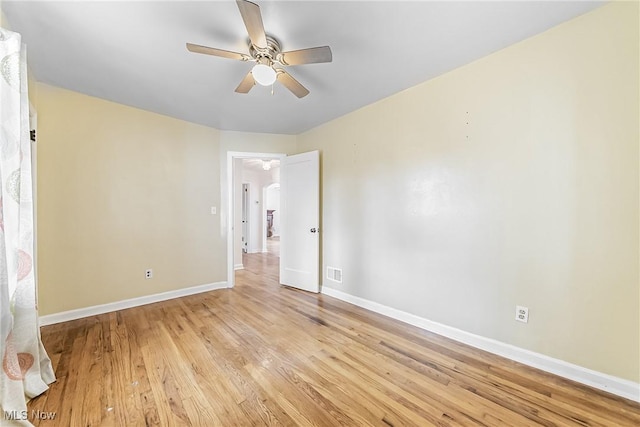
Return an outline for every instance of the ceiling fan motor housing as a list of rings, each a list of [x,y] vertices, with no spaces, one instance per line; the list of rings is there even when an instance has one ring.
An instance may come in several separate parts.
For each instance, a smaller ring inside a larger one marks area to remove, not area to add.
[[[281,52],[281,48],[279,43],[276,39],[271,36],[267,35],[266,38],[267,42],[267,46],[265,49],[261,49],[255,46],[249,40],[249,52],[252,57],[260,63],[262,58],[268,58],[272,62],[278,62],[278,56]]]

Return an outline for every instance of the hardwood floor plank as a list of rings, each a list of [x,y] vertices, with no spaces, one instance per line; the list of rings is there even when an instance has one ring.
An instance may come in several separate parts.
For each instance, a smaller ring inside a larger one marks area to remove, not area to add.
[[[178,390],[176,390],[173,378],[173,374],[158,355],[157,349],[152,349],[145,345],[141,350],[151,387],[151,392],[153,399],[153,404],[157,407],[158,413],[159,425],[163,426],[172,425],[191,425],[187,416]]]
[[[260,417],[268,425],[296,425],[291,417],[264,392],[248,373],[246,369],[247,361],[238,350],[239,347],[235,347],[226,345],[213,346],[210,337],[217,330],[208,328],[202,331],[202,335],[206,343],[209,353],[217,360],[223,361],[223,366],[226,372],[226,376],[237,388],[241,390],[245,398],[240,404],[243,409],[248,412],[252,410],[257,411]],[[215,342],[227,343],[231,341],[221,338]]]
[[[640,404],[557,377],[323,295],[312,294],[278,285],[278,257],[268,253],[244,256],[245,269],[237,272],[235,288],[204,293],[42,328],[42,339],[51,356],[58,379],[47,392],[29,403],[29,410],[56,412],[56,420],[32,420],[36,426],[258,426],[358,426],[640,426]]]
[[[204,414],[211,419],[220,419],[220,422],[244,418],[244,414],[237,404],[238,400],[244,400],[236,390],[226,382],[221,382],[216,379],[224,377],[217,362],[207,358],[208,352],[203,348],[197,336],[192,332],[184,331],[180,341],[173,341],[168,330],[160,323],[157,328],[158,338],[166,343],[165,350],[162,355],[165,364],[170,367],[176,374],[176,383],[183,398],[188,399],[198,408],[212,408]],[[206,371],[201,370],[200,366],[207,366]]]
[[[272,373],[269,369],[262,366],[247,365],[246,369],[251,376],[270,397],[274,399],[287,415],[294,421],[296,425],[315,426],[332,425],[329,417],[310,404],[299,397],[296,390],[288,389],[280,378]]]
[[[421,425],[456,426],[460,425],[452,420],[443,419],[439,419],[443,414],[433,415],[428,413],[408,402],[401,396],[388,389],[376,381],[368,377],[366,373],[361,372],[338,356],[328,353],[323,350],[318,356],[317,361],[323,363],[345,381],[346,381],[361,389],[366,395],[371,397],[383,410],[381,420],[384,424],[391,425]]]
[[[117,414],[122,414],[128,425],[140,425],[142,418],[142,405],[137,390],[138,383],[135,377],[133,365],[140,357],[139,348],[135,343],[135,333],[126,323],[126,314],[120,312],[119,316],[110,317],[110,328],[111,345],[114,351],[109,359],[113,378],[111,386],[113,391],[113,399],[108,399],[107,406],[105,410],[109,408],[118,408]],[[105,389],[105,394],[109,395],[109,390]]]
[[[473,425],[482,425],[482,419],[497,408],[483,399],[476,399],[465,390],[452,381],[443,381],[439,378],[434,379],[428,375],[415,375],[415,371],[398,360],[390,358],[358,343],[352,343],[345,352],[349,359],[362,366],[381,367],[375,370],[375,375],[397,386],[405,392],[423,400],[433,406],[444,409],[449,416],[466,424],[470,420]],[[527,424],[523,418],[517,421],[521,425]],[[343,342],[337,341],[334,346],[343,346]]]

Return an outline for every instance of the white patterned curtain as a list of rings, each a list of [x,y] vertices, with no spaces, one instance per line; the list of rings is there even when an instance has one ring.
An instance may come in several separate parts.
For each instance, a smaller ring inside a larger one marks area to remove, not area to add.
[[[26,56],[20,34],[0,29],[0,248],[0,354],[2,358],[2,370],[0,374],[0,424],[30,425],[26,410],[26,400],[43,393],[55,379],[50,360],[45,351],[40,338],[36,298],[36,286],[33,261],[33,208],[31,158],[31,148],[29,130],[29,102],[28,98]]]

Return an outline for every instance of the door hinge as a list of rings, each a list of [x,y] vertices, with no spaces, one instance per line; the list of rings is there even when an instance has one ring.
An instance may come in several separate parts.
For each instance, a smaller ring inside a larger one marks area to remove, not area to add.
[[[34,142],[36,141],[36,130],[30,130],[30,140]]]

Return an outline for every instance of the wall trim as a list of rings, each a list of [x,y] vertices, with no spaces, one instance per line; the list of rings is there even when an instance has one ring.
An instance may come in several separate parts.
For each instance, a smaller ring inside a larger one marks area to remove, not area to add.
[[[237,270],[243,270],[244,268],[243,264],[241,263],[239,264],[235,264],[234,267],[234,271]]]
[[[640,384],[593,370],[542,354],[468,332],[436,322],[390,307],[334,289],[322,286],[321,293],[372,311],[463,343],[518,362],[616,395],[635,401],[640,403]]]
[[[228,288],[227,281],[222,281],[185,288],[154,294],[98,305],[77,309],[41,316],[39,317],[40,326],[44,326],[68,321],[101,314],[163,301],[200,293],[221,289]]]

